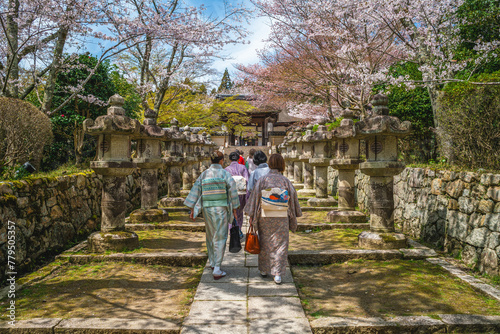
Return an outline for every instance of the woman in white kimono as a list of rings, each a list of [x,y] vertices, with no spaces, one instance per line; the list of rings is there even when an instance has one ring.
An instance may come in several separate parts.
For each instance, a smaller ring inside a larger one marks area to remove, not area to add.
[[[285,272],[288,254],[289,236],[289,230],[295,233],[297,226],[297,222],[296,218],[302,216],[296,191],[291,182],[281,174],[285,168],[285,164],[283,158],[280,154],[272,154],[269,160],[269,173],[261,177],[257,182],[243,211],[250,216],[250,222],[258,232],[260,247],[260,253],[258,257],[258,266],[262,277],[265,277],[269,274],[274,275],[274,280],[277,284],[281,284],[281,277]]]
[[[228,232],[228,225],[232,222],[237,209],[240,205],[235,182],[230,173],[222,168],[224,154],[216,150],[212,155],[211,160],[213,164],[198,177],[184,203],[187,206],[192,209],[189,217],[194,220],[202,209],[206,228],[206,240],[208,256],[210,264],[213,270],[213,276],[215,280],[219,279],[225,276],[225,272],[221,270],[221,265],[225,251]]]

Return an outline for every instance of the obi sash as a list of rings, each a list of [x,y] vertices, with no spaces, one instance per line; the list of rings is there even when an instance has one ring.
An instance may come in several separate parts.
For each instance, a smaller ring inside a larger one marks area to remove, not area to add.
[[[247,182],[245,178],[243,176],[235,175],[237,176],[232,176],[236,184],[236,188],[238,193],[238,195],[246,195]]]
[[[219,178],[208,178],[201,181],[202,193],[203,207],[221,207],[228,206],[227,197],[228,199],[226,182],[223,178]]]
[[[270,188],[262,190],[262,200],[261,204],[262,212],[262,217],[288,217],[288,205],[289,197],[287,189],[275,188]]]

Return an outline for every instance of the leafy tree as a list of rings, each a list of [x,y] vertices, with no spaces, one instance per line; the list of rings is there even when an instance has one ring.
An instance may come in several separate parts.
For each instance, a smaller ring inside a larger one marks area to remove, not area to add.
[[[243,131],[243,124],[247,123],[249,119],[247,112],[255,108],[246,101],[238,100],[231,98],[220,100],[206,94],[206,89],[204,85],[185,81],[183,85],[172,86],[168,90],[158,118],[159,124],[167,125],[172,118],[176,118],[182,126],[188,125],[192,127],[205,127],[209,133],[224,125],[230,130],[237,132]]]
[[[222,77],[221,82],[218,88],[217,93],[225,92],[229,92],[233,86],[233,82],[232,82],[227,68],[226,68]]]
[[[92,136],[85,135],[83,131],[83,121],[88,118],[94,119],[106,113],[107,100],[116,93],[116,88],[110,74],[113,68],[109,61],[104,61],[99,64],[90,80],[84,84],[76,98],[72,99],[71,103],[67,104],[56,114],[51,117],[54,135],[54,143],[45,156],[43,169],[53,169],[73,158],[78,166],[83,162],[83,158],[94,156],[95,142]],[[89,76],[89,71],[97,65],[98,59],[87,54],[82,54],[74,61],[69,71],[59,73],[56,82],[53,101],[55,105],[64,101],[72,94],[72,87],[77,87]]]

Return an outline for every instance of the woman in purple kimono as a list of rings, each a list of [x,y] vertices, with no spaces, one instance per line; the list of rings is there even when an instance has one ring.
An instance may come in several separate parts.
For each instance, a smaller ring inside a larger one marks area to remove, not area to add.
[[[258,232],[261,252],[258,257],[258,266],[262,277],[266,277],[269,274],[274,275],[274,280],[277,284],[281,284],[281,277],[285,272],[288,254],[289,236],[289,230],[295,232],[297,228],[297,217],[302,216],[296,191],[291,182],[281,174],[285,168],[284,158],[279,154],[272,154],[269,160],[269,173],[261,177],[257,182],[247,201],[244,212],[250,216],[250,222]]]
[[[232,152],[229,156],[231,163],[225,170],[229,172],[233,177],[238,185],[239,181],[242,181],[241,178],[244,179],[245,184],[248,184],[249,175],[248,171],[244,165],[239,164],[239,160],[240,156],[238,152]],[[240,238],[242,238],[243,234],[241,230],[243,222],[243,209],[245,205],[246,201],[246,185],[245,189],[240,189],[238,192],[240,204],[239,208],[236,210],[236,214],[235,218],[239,227],[240,233]]]

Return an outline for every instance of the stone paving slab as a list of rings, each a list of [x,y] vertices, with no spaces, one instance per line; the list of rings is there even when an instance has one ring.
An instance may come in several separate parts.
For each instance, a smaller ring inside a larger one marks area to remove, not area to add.
[[[37,333],[38,334],[53,334],[53,328],[61,322],[62,318],[35,318],[33,319],[16,321],[14,326],[9,325],[8,322],[0,322],[0,333],[25,334]]]
[[[248,285],[245,283],[207,283],[201,282],[198,287],[195,295],[194,300],[241,300],[246,301],[247,291]]]
[[[494,287],[479,280],[472,276],[467,274],[459,268],[450,263],[443,259],[437,258],[431,258],[427,260],[428,262],[439,265],[453,275],[459,278],[493,298],[500,301],[500,290]]]
[[[265,278],[261,277],[260,272],[257,267],[250,267],[249,276],[249,283],[273,282],[274,276],[270,275],[269,275]],[[290,268],[288,267],[287,266],[285,274],[281,276],[282,279],[282,283],[293,283],[293,279]]]
[[[248,296],[250,297],[259,296],[263,297],[280,296],[294,297],[298,297],[298,293],[294,283],[284,283],[277,285],[273,282],[265,282],[263,283],[257,283],[249,284],[248,289]]]
[[[254,334],[258,334],[262,333],[269,334],[312,334],[311,328],[307,319],[305,318],[293,318],[291,319],[272,319],[271,321],[267,319],[262,319],[250,320],[249,333]]]
[[[213,277],[212,271],[210,267],[205,267],[204,271],[201,278],[201,282],[210,283],[248,283],[248,274],[249,268],[241,266],[242,267],[224,267],[222,268],[228,275],[218,280],[214,280]]]
[[[448,315],[438,315],[441,319],[447,326],[448,332],[454,331],[468,333],[488,333],[486,332],[495,333],[500,333],[500,316],[485,316],[479,315],[457,314],[450,314]]]
[[[326,317],[317,319],[310,322],[314,333],[327,334],[354,333],[381,333],[388,334],[411,333],[446,333],[446,325],[442,322],[438,320],[423,316],[412,316],[408,317],[398,317],[388,320],[376,317],[363,318],[349,317]]]
[[[278,319],[301,318],[306,318],[299,298],[295,297],[248,297],[248,317],[251,319]]]
[[[122,333],[153,334],[168,333],[177,334],[180,330],[180,326],[177,324],[166,320],[154,319],[139,319],[101,318],[73,318],[71,319],[64,319],[57,325],[54,332],[58,334],[86,333],[99,334],[115,334]]]
[[[194,301],[191,307],[189,315],[184,319],[183,326],[199,324],[246,324],[247,312],[247,301],[226,301],[222,302],[218,301]]]
[[[195,325],[187,325],[181,330],[181,334],[248,334],[247,324],[208,324],[203,326]]]

